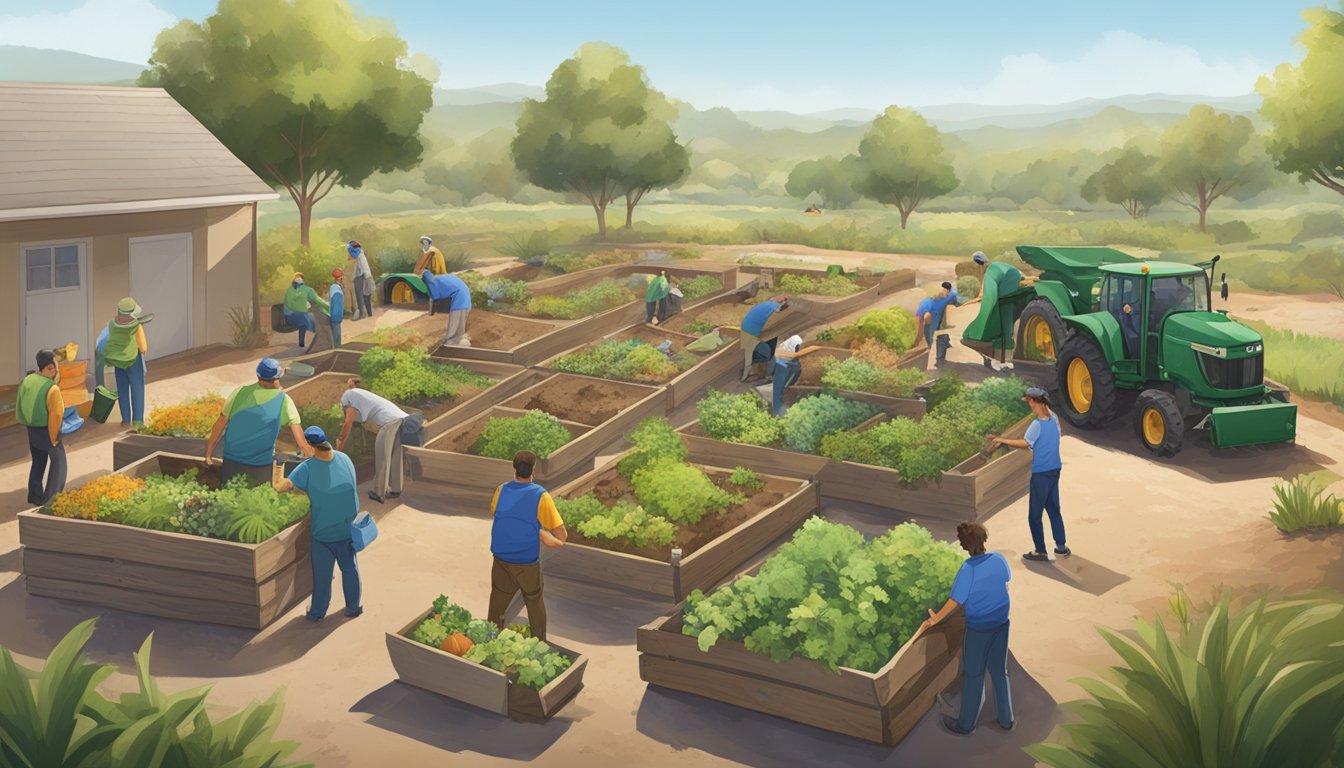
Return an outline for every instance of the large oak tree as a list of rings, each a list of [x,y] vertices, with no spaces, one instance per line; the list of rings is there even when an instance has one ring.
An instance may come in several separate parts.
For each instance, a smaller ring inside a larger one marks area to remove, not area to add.
[[[958,179],[946,155],[940,133],[919,114],[911,110],[890,106],[876,119],[861,141],[859,151],[860,175],[854,186],[862,195],[883,204],[895,206],[899,211],[901,228],[905,229],[910,215],[929,199],[951,192],[958,186]]]
[[[1260,114],[1274,126],[1267,139],[1267,148],[1279,170],[1297,175],[1302,181],[1311,181],[1344,195],[1344,13],[1314,7],[1303,12],[1310,25],[1298,40],[1307,52],[1299,66],[1279,65],[1272,77],[1262,77],[1256,87],[1263,97]]]
[[[1082,187],[1081,194],[1089,203],[1096,203],[1101,200],[1121,206],[1134,220],[1144,216],[1151,207],[1163,201],[1168,195],[1169,189],[1158,173],[1159,159],[1134,147],[1126,147],[1120,154],[1086,179]]]
[[[1248,118],[1218,112],[1208,105],[1194,105],[1186,118],[1167,129],[1161,137],[1162,173],[1174,192],[1176,201],[1198,212],[1200,232],[1205,231],[1208,211],[1214,202],[1225,196],[1235,199],[1246,199],[1265,190],[1273,182],[1273,170]]]

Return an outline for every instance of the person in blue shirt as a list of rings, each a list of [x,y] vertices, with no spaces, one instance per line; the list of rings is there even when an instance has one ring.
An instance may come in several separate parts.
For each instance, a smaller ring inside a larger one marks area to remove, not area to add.
[[[434,275],[429,269],[422,271],[422,278],[430,295],[430,315],[435,314],[437,301],[446,301],[448,305],[448,319],[444,344],[449,346],[456,345],[470,346],[466,337],[468,316],[472,307],[471,290],[467,283],[455,274]]]
[[[325,617],[330,601],[334,566],[339,566],[345,603],[345,616],[354,618],[362,614],[361,584],[350,527],[358,513],[358,499],[356,473],[353,463],[347,454],[334,450],[321,427],[313,426],[305,429],[304,438],[315,454],[298,465],[288,477],[275,483],[276,490],[283,492],[296,488],[307,493],[310,503],[311,527],[311,559],[313,574],[312,602],[306,616],[310,621],[319,621]]]
[[[745,314],[740,327],[740,343],[744,356],[743,372],[740,380],[744,382],[751,378],[755,367],[754,356],[758,345],[766,334],[768,326],[779,318],[781,313],[789,308],[789,299],[785,296],[775,296],[754,306]]]
[[[948,281],[941,284],[939,293],[921,301],[916,310],[917,326],[917,338],[922,336],[928,346],[933,346],[937,338],[935,364],[942,365],[946,360],[947,351],[950,347],[950,337],[947,333],[941,334],[936,333],[944,326],[945,311],[948,305],[959,306],[960,302],[955,287]]]
[[[1057,557],[1067,557],[1072,553],[1066,544],[1065,528],[1060,509],[1059,479],[1062,466],[1060,455],[1060,429],[1058,417],[1050,410],[1047,393],[1039,387],[1029,387],[1023,396],[1035,416],[1022,439],[1006,438],[999,436],[989,436],[993,444],[1032,450],[1032,461],[1028,508],[1028,520],[1034,545],[1033,551],[1022,556],[1026,560],[1036,562],[1048,562],[1050,558],[1046,548],[1041,517],[1043,512],[1049,516],[1052,535],[1056,544],[1054,551]]]
[[[327,300],[330,307],[329,315],[333,342],[333,347],[339,348],[342,342],[341,327],[345,310],[345,295],[343,281],[344,271],[339,268],[334,268],[331,273],[332,281],[328,291]]]
[[[957,525],[958,540],[969,556],[957,572],[948,600],[938,612],[929,609],[929,618],[921,626],[920,633],[939,623],[959,607],[964,608],[965,630],[963,645],[963,679],[959,717],[942,715],[943,726],[957,735],[968,735],[975,730],[983,703],[986,672],[992,682],[998,726],[1007,731],[1015,728],[1007,668],[1010,600],[1008,590],[1011,573],[1008,562],[1000,553],[986,551],[988,532],[984,525],[969,521]]]

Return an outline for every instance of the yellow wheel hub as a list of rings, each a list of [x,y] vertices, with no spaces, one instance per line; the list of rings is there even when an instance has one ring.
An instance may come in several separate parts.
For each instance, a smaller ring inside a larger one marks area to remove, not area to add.
[[[1042,318],[1038,316],[1029,318],[1024,338],[1038,358],[1047,360],[1055,358],[1055,349],[1053,337],[1049,324]]]
[[[1069,399],[1075,411],[1080,414],[1084,414],[1090,411],[1093,395],[1093,384],[1091,375],[1085,362],[1080,358],[1075,358],[1069,364],[1067,371],[1067,384]]]
[[[414,303],[415,299],[414,295],[414,291],[410,285],[404,282],[398,282],[393,286],[392,293],[392,303],[397,304],[405,304]]]
[[[1156,408],[1148,407],[1143,413],[1141,422],[1144,439],[1151,446],[1155,447],[1161,445],[1165,438],[1166,425],[1163,416]]]

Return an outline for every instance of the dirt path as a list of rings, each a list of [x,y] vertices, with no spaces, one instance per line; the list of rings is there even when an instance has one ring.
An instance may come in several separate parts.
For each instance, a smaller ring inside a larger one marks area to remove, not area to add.
[[[1263,322],[1273,327],[1298,333],[1317,335],[1344,341],[1344,300],[1329,294],[1286,295],[1232,291],[1227,302],[1215,296],[1214,309],[1228,309],[1234,317]]]

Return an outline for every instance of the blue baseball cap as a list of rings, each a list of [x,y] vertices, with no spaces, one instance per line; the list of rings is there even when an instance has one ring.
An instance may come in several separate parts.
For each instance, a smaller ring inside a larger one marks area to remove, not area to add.
[[[305,429],[304,434],[306,441],[311,445],[317,447],[329,447],[328,441],[324,431],[320,426],[311,426]]]
[[[985,265],[987,262],[987,258],[985,254],[981,251],[976,251],[972,256],[973,261],[977,264],[981,265]]]
[[[265,380],[273,380],[279,378],[280,372],[280,367],[278,362],[273,358],[268,357],[261,360],[256,369],[257,378]]]
[[[1038,399],[1048,403],[1048,394],[1043,388],[1037,387],[1030,387],[1026,389],[1023,397]]]

